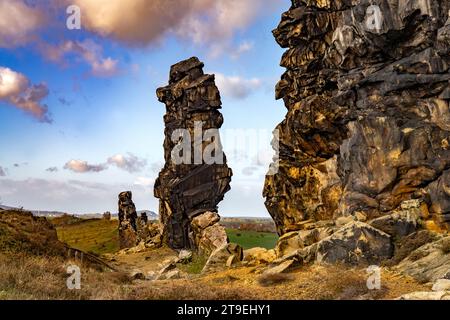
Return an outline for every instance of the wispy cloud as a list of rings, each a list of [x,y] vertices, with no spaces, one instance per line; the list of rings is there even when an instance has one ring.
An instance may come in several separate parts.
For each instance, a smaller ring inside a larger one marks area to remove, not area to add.
[[[118,73],[118,60],[103,56],[103,48],[88,38],[87,40],[81,41],[75,41],[69,40],[57,45],[53,45],[48,43],[41,43],[39,47],[41,52],[45,58],[51,61],[59,63],[65,63],[65,58],[70,55],[74,55],[79,58],[90,66],[92,75],[99,77],[109,77]]]
[[[229,97],[236,99],[245,99],[262,86],[262,80],[258,78],[247,79],[237,76],[226,76],[220,73],[215,73],[216,77],[216,82],[219,89],[222,94]]]
[[[131,153],[124,154],[117,154],[108,158],[105,163],[95,164],[91,164],[86,161],[82,160],[70,160],[64,165],[64,169],[72,171],[76,173],[80,173],[101,172],[107,170],[110,166],[114,166],[120,169],[130,173],[134,173],[142,171],[146,166],[148,162],[144,159],[140,158],[135,155]]]
[[[233,59],[238,59],[241,55],[250,51],[253,50],[254,46],[254,44],[253,42],[245,41],[241,43],[240,44],[237,48],[236,48],[233,50],[231,50],[231,54],[230,54]]]
[[[0,66],[0,99],[15,107],[24,111],[30,114],[41,122],[51,123],[52,121],[48,111],[48,106],[40,102],[47,97],[49,93],[48,87],[45,83],[35,84],[31,84],[28,78],[24,75],[9,68],[3,67]]]
[[[113,156],[108,159],[108,164],[114,165],[121,169],[122,169],[130,173],[133,173],[138,172],[143,170],[147,164],[147,162],[145,159],[141,159],[131,153],[129,153],[125,155],[121,154],[117,154]]]
[[[72,171],[76,173],[84,173],[95,172],[99,172],[103,171],[107,169],[107,165],[105,164],[100,164],[94,165],[90,164],[86,161],[80,160],[71,160],[65,164],[64,169]]]

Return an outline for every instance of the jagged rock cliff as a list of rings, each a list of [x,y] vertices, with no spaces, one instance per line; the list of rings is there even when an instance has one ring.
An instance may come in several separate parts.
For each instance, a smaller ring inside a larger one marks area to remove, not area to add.
[[[206,75],[203,71],[203,64],[198,58],[194,57],[171,66],[169,85],[158,89],[157,94],[159,101],[166,105],[164,150],[165,154],[165,165],[159,175],[154,188],[155,197],[161,199],[159,208],[160,220],[163,225],[163,241],[171,247],[176,249],[185,248],[198,248],[203,246],[198,242],[207,234],[215,234],[215,240],[222,239],[227,240],[223,227],[214,226],[219,219],[212,220],[200,229],[192,225],[193,219],[200,215],[208,216],[207,212],[217,212],[217,206],[229,189],[232,173],[226,163],[226,158],[222,151],[218,129],[222,126],[223,117],[219,110],[221,106],[220,94],[214,80],[214,75]]]
[[[443,228],[450,219],[450,70],[450,20],[449,16],[450,4],[447,0],[293,0],[291,8],[282,15],[281,23],[273,33],[280,46],[287,49],[280,64],[287,69],[276,87],[276,98],[284,100],[288,112],[282,123],[277,127],[279,135],[279,169],[276,174],[267,176],[264,189],[265,204],[276,223],[280,235],[295,230],[307,229],[319,222],[336,219],[343,216],[353,216],[363,222],[393,213],[405,200],[418,199],[422,218]]]

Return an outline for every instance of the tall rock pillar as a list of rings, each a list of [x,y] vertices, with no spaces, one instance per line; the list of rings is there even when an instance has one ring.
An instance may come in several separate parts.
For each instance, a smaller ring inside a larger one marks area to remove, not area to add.
[[[223,118],[219,110],[221,106],[220,94],[214,80],[214,75],[208,75],[203,72],[203,64],[198,58],[194,57],[171,66],[169,85],[158,89],[157,94],[158,100],[166,105],[166,113],[164,117],[165,129],[164,151],[165,165],[156,181],[154,191],[155,197],[160,199],[159,213],[161,222],[163,226],[163,241],[171,247],[176,249],[183,248],[198,248],[191,225],[192,220],[196,217],[207,212],[217,212],[217,206],[229,189],[232,173],[226,163],[226,158],[222,151],[218,129],[222,126]]]

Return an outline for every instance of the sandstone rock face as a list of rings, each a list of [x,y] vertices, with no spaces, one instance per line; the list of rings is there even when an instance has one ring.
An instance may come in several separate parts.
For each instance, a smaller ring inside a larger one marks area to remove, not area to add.
[[[279,146],[278,173],[267,176],[264,189],[265,203],[276,224],[280,235],[302,229],[305,221],[331,220],[341,216],[354,216],[362,212],[368,221],[394,212],[404,200],[417,199],[425,203],[431,219],[443,224],[450,221],[450,111],[449,107],[450,93],[450,20],[449,16],[450,2],[446,0],[384,0],[376,1],[360,0],[352,1],[292,0],[292,7],[282,15],[281,23],[273,33],[280,46],[287,49],[280,64],[287,69],[276,88],[276,98],[284,100],[287,110],[286,118],[278,126]]]
[[[201,255],[208,255],[217,249],[222,247],[228,243],[228,237],[226,233],[225,228],[218,223],[220,221],[220,217],[217,213],[211,212],[207,212],[202,214],[201,214],[192,219],[191,224],[191,230],[190,235],[191,243],[193,243]]]
[[[135,206],[132,200],[132,194],[130,191],[126,191],[119,194],[119,204],[118,202],[119,210],[119,240],[121,249],[129,248],[133,247],[137,245],[137,215]]]
[[[164,143],[165,159],[165,164],[155,184],[154,192],[156,197],[160,199],[160,219],[164,227],[163,234],[164,242],[175,249],[188,248],[195,248],[196,244],[191,237],[191,222],[196,216],[206,212],[216,212],[218,203],[223,199],[225,193],[229,190],[232,173],[226,164],[226,158],[222,151],[218,129],[222,126],[223,118],[220,112],[221,102],[219,91],[215,84],[213,75],[204,75],[203,70],[203,63],[194,57],[171,67],[169,85],[157,90],[157,95],[160,102],[165,103],[167,112],[164,117],[165,127],[165,139]],[[181,148],[187,144],[188,148]]]

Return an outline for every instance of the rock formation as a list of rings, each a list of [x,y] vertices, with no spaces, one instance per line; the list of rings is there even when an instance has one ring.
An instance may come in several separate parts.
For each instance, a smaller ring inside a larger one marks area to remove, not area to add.
[[[159,208],[160,220],[163,225],[163,241],[174,249],[191,248],[199,248],[198,239],[202,238],[202,234],[195,234],[191,223],[194,218],[207,212],[217,212],[217,206],[229,189],[232,173],[226,164],[226,158],[222,151],[218,129],[222,126],[223,118],[219,110],[221,106],[220,94],[214,80],[214,75],[207,75],[203,73],[203,63],[194,57],[171,66],[169,85],[158,89],[157,94],[158,100],[166,105],[164,150],[165,154],[165,165],[159,175],[154,188],[155,197],[161,199]],[[204,227],[211,228],[212,224]]]
[[[138,217],[135,206],[132,200],[132,193],[129,191],[119,193],[119,241],[121,249],[127,249],[132,248],[134,249],[128,252],[138,252],[150,248],[159,247],[161,244],[161,226],[157,223],[148,222],[148,218],[146,213],[142,212],[140,217]]]
[[[264,189],[265,204],[276,223],[279,234],[318,227],[341,217],[347,217],[364,222],[396,213],[405,201],[417,200],[420,217],[433,228],[446,227],[450,220],[450,69],[450,2],[446,0],[332,0],[292,0],[292,7],[282,15],[281,23],[273,33],[280,46],[287,49],[280,64],[287,69],[276,87],[276,99],[283,99],[287,109],[287,116],[278,127],[279,139],[279,169],[276,174],[267,176]],[[409,233],[410,226],[406,221],[400,232]]]
[[[119,208],[119,240],[121,249],[133,247],[137,245],[137,233],[138,231],[136,222],[137,218],[136,208],[132,200],[132,194],[130,191],[126,191],[119,194],[119,200],[118,204]]]

